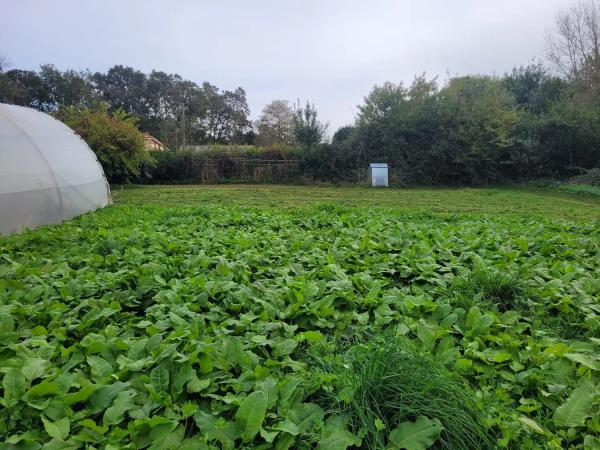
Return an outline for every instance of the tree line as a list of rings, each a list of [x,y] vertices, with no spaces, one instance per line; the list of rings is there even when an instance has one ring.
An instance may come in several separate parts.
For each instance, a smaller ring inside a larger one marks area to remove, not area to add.
[[[502,76],[485,76],[477,75],[454,77],[443,83],[420,74],[410,85],[388,83],[374,87],[364,100],[355,123],[337,130],[331,143],[323,145],[310,166],[315,177],[323,179],[339,178],[360,179],[368,162],[383,161],[391,164],[396,183],[409,185],[420,184],[486,184],[502,181],[570,177],[600,166],[600,0],[583,0],[557,13],[554,29],[546,36],[548,66],[538,61],[523,67],[517,67]]]
[[[239,144],[252,139],[251,125],[245,91],[240,87],[233,90],[222,90],[206,81],[199,85],[178,75],[155,70],[148,74],[127,66],[115,65],[104,73],[98,72],[66,70],[62,72],[52,65],[42,65],[39,71],[12,69],[0,70],[0,102],[22,105],[53,113],[58,111],[61,106],[96,110],[107,104],[109,112],[122,111],[135,118],[140,129],[155,136],[172,148],[182,147],[190,143],[201,144],[210,142],[228,144]]]
[[[388,83],[374,87],[360,107],[356,124],[336,131],[331,144],[324,145],[320,158],[318,177],[325,178],[333,171],[353,176],[353,172],[372,161],[386,161],[394,167],[397,182],[404,184],[486,184],[507,180],[568,177],[600,165],[600,103],[572,81],[552,75],[540,63],[518,68],[501,77],[479,76],[453,77],[440,87],[437,80],[419,76],[409,85]]]
[[[133,117],[140,130],[153,134],[174,150],[193,144],[252,144],[283,160],[300,159],[299,170],[292,173],[305,179],[355,182],[363,179],[369,162],[380,161],[391,164],[393,181],[398,184],[469,185],[494,183],[499,181],[569,177],[600,166],[600,0],[585,0],[557,13],[555,28],[547,36],[548,65],[537,61],[500,76],[471,75],[452,77],[443,83],[422,73],[409,84],[388,82],[374,87],[361,104],[355,123],[338,129],[330,142],[323,142],[326,129],[313,105],[276,100],[265,106],[258,119],[252,123],[244,89],[222,90],[206,82],[199,85],[178,75],[157,71],[146,74],[129,67],[115,65],[105,73],[61,71],[50,65],[41,66],[39,71],[10,70],[8,60],[0,58],[0,101],[28,106],[56,114],[71,124],[82,123],[75,111],[106,111],[113,118]],[[171,179],[185,173],[187,182],[195,179],[188,167],[198,167],[198,173],[207,174],[204,161],[215,160],[189,151],[155,159],[155,166],[147,164],[152,181],[165,181],[155,174],[168,174]],[[245,153],[249,159],[257,159],[257,150],[253,147]],[[145,163],[136,151],[138,168]],[[139,181],[143,170],[132,171]],[[223,159],[223,167],[231,166],[231,161]],[[221,146],[219,158],[226,154]],[[156,167],[166,161],[168,166]],[[293,158],[286,149],[292,148]]]

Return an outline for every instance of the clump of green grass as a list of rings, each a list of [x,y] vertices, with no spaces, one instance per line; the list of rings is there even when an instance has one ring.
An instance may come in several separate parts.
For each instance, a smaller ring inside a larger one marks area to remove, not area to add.
[[[476,266],[472,271],[463,275],[456,277],[451,284],[449,288],[449,294],[456,304],[468,310],[472,306],[483,303],[488,303],[494,305],[502,312],[513,309],[518,309],[524,305],[525,301],[526,287],[522,280],[512,273],[503,272],[498,269],[489,267]]]
[[[461,450],[493,448],[493,439],[484,422],[485,412],[476,402],[474,393],[458,378],[433,361],[430,357],[403,350],[397,340],[393,339],[381,344],[361,344],[352,346],[341,356],[341,363],[327,371],[336,373],[337,389],[322,400],[331,413],[343,415],[350,418],[351,431],[363,438],[363,448],[387,448],[390,432],[404,422],[412,421],[421,416],[440,421],[444,428],[438,440],[432,448]]]

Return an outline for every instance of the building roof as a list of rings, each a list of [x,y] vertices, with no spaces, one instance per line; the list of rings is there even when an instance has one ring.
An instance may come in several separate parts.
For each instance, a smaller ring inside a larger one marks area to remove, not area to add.
[[[146,142],[146,145],[151,144],[162,149],[166,148],[166,145],[165,145],[155,137],[153,136],[149,133],[144,133],[144,137]]]

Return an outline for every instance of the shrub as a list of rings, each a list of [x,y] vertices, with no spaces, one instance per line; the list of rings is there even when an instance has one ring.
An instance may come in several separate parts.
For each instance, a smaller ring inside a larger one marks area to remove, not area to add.
[[[119,110],[111,114],[105,109],[94,110],[88,109],[79,110],[72,107],[66,107],[60,109],[56,116],[83,138],[95,153],[103,168],[107,179],[112,183],[127,183],[139,179],[142,164],[151,158],[149,154],[145,149],[144,135],[136,128],[135,118],[128,116],[124,111]]]
[[[569,181],[570,184],[572,184],[598,186],[600,187],[600,168],[595,168],[585,171],[583,174],[572,177]]]

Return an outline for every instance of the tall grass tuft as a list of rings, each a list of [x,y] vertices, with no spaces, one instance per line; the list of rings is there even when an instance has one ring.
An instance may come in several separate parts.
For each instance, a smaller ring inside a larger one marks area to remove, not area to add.
[[[493,440],[484,422],[485,413],[475,399],[474,393],[460,380],[426,356],[403,350],[397,340],[393,339],[383,344],[361,344],[352,346],[341,356],[341,363],[327,369],[337,374],[338,390],[327,395],[322,401],[331,413],[342,414],[350,418],[350,425],[353,432],[363,437],[363,448],[374,449],[388,448],[388,434],[402,422],[413,421],[420,416],[439,420],[445,428],[433,448],[460,450],[493,448]]]
[[[471,272],[454,279],[450,286],[450,295],[458,305],[467,309],[474,305],[484,302],[496,305],[498,310],[502,312],[513,309],[517,309],[522,306],[526,289],[524,283],[515,275],[493,268],[476,266]]]

